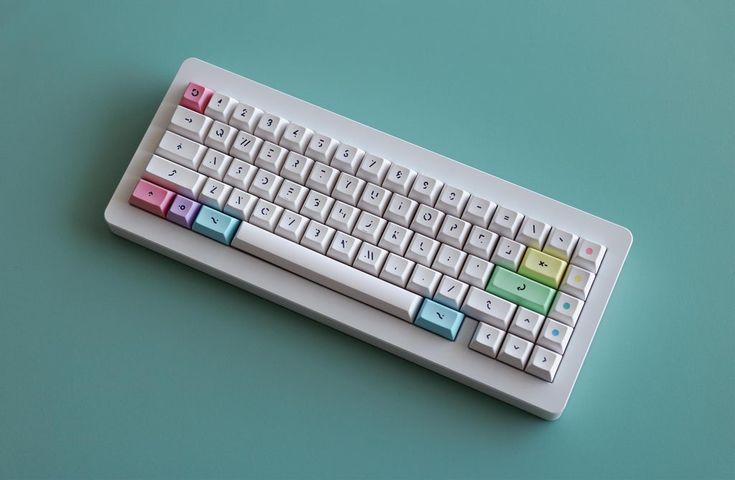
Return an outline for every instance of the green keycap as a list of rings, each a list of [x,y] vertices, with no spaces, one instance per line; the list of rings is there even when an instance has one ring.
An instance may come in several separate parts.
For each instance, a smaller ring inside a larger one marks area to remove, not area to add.
[[[548,311],[556,291],[549,287],[511,271],[498,266],[496,266],[493,271],[492,275],[486,289],[486,291],[512,302],[541,314],[545,315]]]

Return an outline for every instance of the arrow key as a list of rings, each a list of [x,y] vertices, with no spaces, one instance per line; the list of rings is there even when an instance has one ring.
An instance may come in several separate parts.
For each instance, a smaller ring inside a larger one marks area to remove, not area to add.
[[[472,349],[484,355],[495,358],[500,348],[500,346],[505,335],[505,332],[495,327],[479,321],[477,327],[469,346]]]
[[[497,358],[501,361],[521,370],[524,369],[534,344],[512,334],[507,334],[501,350],[500,351]]]
[[[540,346],[536,346],[533,351],[529,362],[526,368],[526,372],[548,382],[553,382],[556,373],[562,358],[562,356]]]

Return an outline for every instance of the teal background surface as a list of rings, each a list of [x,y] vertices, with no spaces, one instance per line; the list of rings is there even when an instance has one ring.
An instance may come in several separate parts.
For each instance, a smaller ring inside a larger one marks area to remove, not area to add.
[[[0,229],[0,478],[231,478],[735,478],[735,252],[735,5],[732,1],[398,2],[1,2],[0,7],[0,124],[2,225]],[[564,415],[551,424],[117,237],[105,225],[102,212],[181,61],[195,56],[631,228],[635,242]]]

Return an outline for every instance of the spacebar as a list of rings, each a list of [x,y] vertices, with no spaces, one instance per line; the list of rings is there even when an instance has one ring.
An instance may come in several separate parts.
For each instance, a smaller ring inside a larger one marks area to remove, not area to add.
[[[232,241],[231,246],[260,258],[314,282],[406,321],[413,322],[422,302],[422,297],[321,254],[243,221]]]

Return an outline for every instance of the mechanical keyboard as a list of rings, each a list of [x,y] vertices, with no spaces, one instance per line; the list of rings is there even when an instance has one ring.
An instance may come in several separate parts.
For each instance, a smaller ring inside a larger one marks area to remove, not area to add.
[[[557,419],[564,409],[633,239],[629,230],[194,58],[183,62],[104,213],[111,231],[546,419]]]

